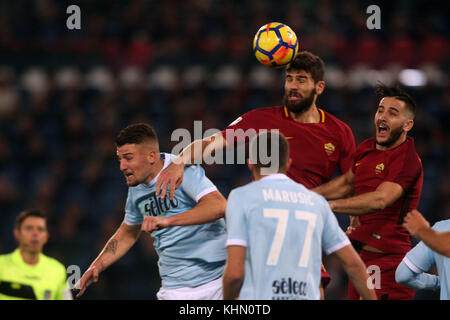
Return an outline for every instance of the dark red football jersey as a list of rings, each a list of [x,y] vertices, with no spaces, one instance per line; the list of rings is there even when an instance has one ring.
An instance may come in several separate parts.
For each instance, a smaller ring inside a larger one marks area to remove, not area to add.
[[[393,149],[383,151],[375,149],[375,139],[373,138],[364,141],[358,146],[354,164],[352,168],[355,175],[354,184],[356,195],[374,191],[382,182],[387,181],[399,184],[405,192],[403,196],[390,206],[380,211],[360,216],[360,225],[350,235],[350,240],[361,242],[388,253],[407,253],[411,248],[411,237],[407,230],[401,226],[403,219],[407,212],[417,208],[421,192],[423,180],[423,170],[420,158],[416,152],[413,138],[407,137],[405,142]]]
[[[283,106],[277,107],[261,108],[250,111],[237,119],[224,130],[222,134],[229,144],[235,144],[244,140],[249,141],[249,136],[235,137],[231,131],[239,129],[246,130],[253,129],[257,131],[263,129],[278,129],[286,138],[290,145],[290,156],[292,160],[292,164],[287,174],[292,179],[308,188],[314,188],[330,180],[338,167],[342,173],[347,172],[352,166],[356,149],[354,137],[350,127],[340,120],[319,108],[321,121],[317,123],[300,123],[291,118],[287,109]]]

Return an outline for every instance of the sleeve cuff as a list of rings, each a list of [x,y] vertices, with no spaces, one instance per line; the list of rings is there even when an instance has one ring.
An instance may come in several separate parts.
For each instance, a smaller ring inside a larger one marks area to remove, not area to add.
[[[226,245],[227,247],[230,246],[235,245],[240,246],[247,247],[247,241],[240,239],[229,239],[226,241]]]
[[[325,253],[328,255],[329,255],[334,252],[348,245],[351,245],[350,240],[348,238],[343,241],[331,247],[332,248],[325,249]]]
[[[208,188],[204,190],[197,195],[195,199],[197,203],[203,196],[204,196],[212,192],[217,191],[217,187],[213,186],[213,187]]]
[[[403,260],[403,261],[408,267],[410,269],[414,272],[417,273],[421,273],[425,271],[423,271],[419,268],[412,262],[408,259],[409,258],[405,256]]]

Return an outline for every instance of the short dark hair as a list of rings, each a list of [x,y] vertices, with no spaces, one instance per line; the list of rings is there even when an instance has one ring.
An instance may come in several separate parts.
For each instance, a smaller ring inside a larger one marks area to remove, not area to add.
[[[42,218],[46,221],[47,221],[47,217],[43,212],[38,209],[31,209],[29,210],[25,210],[20,213],[17,217],[15,221],[15,228],[18,230],[20,230],[20,228],[24,220],[29,217],[35,217]]]
[[[270,168],[274,165],[276,165],[277,171],[272,173],[280,172],[278,171],[282,170],[286,170],[289,157],[289,145],[284,135],[276,131],[273,130],[269,131],[264,131],[255,136],[250,142],[249,148],[250,156],[250,163],[254,165],[257,169],[264,168]],[[266,147],[266,154],[263,155],[267,157],[268,163],[264,163],[263,159],[261,157],[262,155],[259,149],[261,146]],[[272,149],[276,153],[272,155]],[[273,142],[276,145],[272,145]]]
[[[385,97],[392,97],[399,100],[404,102],[407,109],[411,111],[413,115],[414,118],[416,110],[417,106],[416,103],[411,96],[410,96],[399,86],[391,87],[386,85],[382,83],[378,83],[375,88],[375,94],[381,99]]]
[[[295,70],[302,70],[306,72],[310,73],[315,83],[319,81],[323,81],[324,77],[325,69],[325,65],[322,59],[318,56],[308,51],[300,51],[296,56],[293,61],[286,67],[286,71]]]
[[[128,126],[120,131],[116,138],[116,144],[118,147],[122,146],[126,144],[138,144],[144,142],[142,141],[151,140],[158,141],[157,133],[151,125],[144,123],[135,123],[137,124],[132,124]]]

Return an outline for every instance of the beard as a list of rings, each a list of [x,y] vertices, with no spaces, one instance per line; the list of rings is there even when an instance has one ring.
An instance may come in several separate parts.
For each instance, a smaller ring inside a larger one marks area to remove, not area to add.
[[[387,140],[383,142],[376,141],[377,144],[384,147],[389,147],[391,146],[399,139],[403,132],[403,130],[402,126],[392,130]]]
[[[299,94],[288,92],[290,93],[285,93],[283,97],[283,102],[287,109],[295,114],[299,114],[303,113],[309,109],[313,103],[316,92],[315,88],[313,89],[312,89],[309,95],[304,97],[299,101],[297,102],[293,101],[289,101],[289,96],[299,96]]]

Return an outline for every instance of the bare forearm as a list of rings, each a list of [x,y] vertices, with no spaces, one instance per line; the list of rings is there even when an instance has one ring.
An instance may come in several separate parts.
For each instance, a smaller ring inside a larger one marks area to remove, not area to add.
[[[225,145],[225,141],[221,134],[216,134],[209,137],[199,140],[194,141],[181,151],[179,155],[172,161],[177,164],[181,164],[187,165],[197,163],[202,163],[204,157],[209,155],[211,152],[217,148],[223,148]]]
[[[235,300],[239,295],[239,293],[243,283],[243,277],[241,278],[230,278],[227,273],[224,273],[223,282],[223,299],[226,300]]]
[[[173,226],[192,225],[208,223],[221,218],[224,217],[226,209],[226,201],[224,197],[218,193],[214,195],[207,195],[204,197],[209,197],[209,199],[202,200],[193,208],[180,214],[168,217],[169,226]]]
[[[96,266],[100,272],[104,270],[115,262],[119,259],[133,246],[137,239],[140,233],[125,231],[121,226],[114,235],[110,238],[101,252],[93,262],[90,266]]]
[[[417,231],[417,237],[423,241],[429,248],[438,253],[445,256],[450,257],[450,232],[438,232],[430,228],[423,228]]]
[[[350,171],[332,180],[311,190],[318,193],[325,197],[328,200],[340,199],[346,197],[351,196],[353,192],[353,175]]]
[[[335,212],[356,216],[364,215],[378,211],[384,209],[385,204],[382,198],[375,192],[371,192],[363,194],[354,197],[343,199],[329,201],[330,208]]]
[[[368,281],[369,277],[363,264],[357,263],[353,263],[349,264],[344,264],[343,266],[348,275],[350,280],[354,286],[357,291],[361,296],[365,300],[376,300],[376,294],[374,289],[369,289],[368,285]]]

